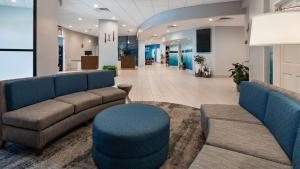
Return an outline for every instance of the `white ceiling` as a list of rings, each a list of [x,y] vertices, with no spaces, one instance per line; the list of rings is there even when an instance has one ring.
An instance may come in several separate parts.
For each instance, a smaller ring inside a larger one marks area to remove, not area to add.
[[[92,35],[96,35],[98,30],[96,26],[98,22],[98,19],[112,19],[112,17],[116,17],[119,22],[119,35],[136,35],[137,29],[142,23],[152,16],[161,12],[166,11],[172,9],[203,4],[217,3],[221,2],[238,1],[236,0],[63,0],[63,5],[59,9],[58,15],[59,19],[59,25],[60,25],[69,29]],[[97,11],[94,7],[95,4],[102,8],[107,8],[112,12],[101,12]],[[82,21],[77,20],[81,16]],[[127,27],[121,27],[124,23]],[[131,32],[128,30],[131,29]]]
[[[21,7],[25,8],[23,7],[28,8],[33,8],[33,0],[0,0],[0,5],[7,6]]]
[[[163,39],[170,34],[180,31],[197,28],[205,27],[226,26],[238,26],[242,27],[245,26],[245,15],[232,15],[230,16],[223,16],[207,18],[203,18],[184,20],[168,23],[163,24],[152,27],[148,29],[139,35],[139,39],[144,40],[148,43],[157,42],[162,42]],[[177,27],[175,28],[171,28],[167,27],[170,25],[177,25]],[[230,18],[232,19],[224,20],[218,20],[221,18]]]

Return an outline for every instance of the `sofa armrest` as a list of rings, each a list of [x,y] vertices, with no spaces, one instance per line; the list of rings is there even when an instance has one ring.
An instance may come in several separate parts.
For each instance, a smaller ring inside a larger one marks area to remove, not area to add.
[[[2,125],[2,115],[7,111],[6,108],[6,104],[5,89],[5,81],[0,81],[0,145],[2,145],[2,132],[3,134]]]

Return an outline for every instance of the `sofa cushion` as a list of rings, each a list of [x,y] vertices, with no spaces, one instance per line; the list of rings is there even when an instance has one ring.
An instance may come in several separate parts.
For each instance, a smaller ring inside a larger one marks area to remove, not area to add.
[[[292,167],[288,165],[285,165],[271,161],[240,153],[208,145],[204,145],[204,146],[193,162],[189,168],[190,169],[292,169]]]
[[[118,100],[125,99],[125,98],[127,94],[125,91],[112,87],[108,87],[104,88],[97,89],[91,90],[88,91],[97,95],[102,96],[103,100],[103,103],[106,103]]]
[[[52,100],[48,100],[42,102],[25,107],[17,110],[8,112],[2,115],[3,124],[16,127],[21,128],[33,130],[40,131],[66,118],[74,113],[74,109],[73,105],[58,101]]]
[[[50,99],[54,97],[55,97],[54,82],[54,81],[53,77],[40,77],[38,78],[29,78],[17,80],[7,81],[5,85],[6,99],[7,107],[8,111],[16,110],[17,109],[30,105]]]
[[[73,93],[87,90],[87,77],[86,73],[64,73],[66,74],[62,74],[55,76],[55,89],[56,97]]]
[[[242,107],[252,114],[261,121],[263,121],[264,120],[267,102],[268,96],[269,91],[271,91],[271,89],[267,88],[255,83],[246,82],[242,82],[240,85],[240,94],[239,103],[241,107]]]
[[[209,122],[209,132],[207,140],[207,144],[230,150],[265,159],[277,162],[284,164],[291,165],[291,163],[288,157],[277,142],[273,135],[269,131],[264,125],[260,125],[233,121],[210,119]]]
[[[78,93],[74,93],[62,96],[55,98],[55,100],[57,100],[74,105],[75,107],[75,111],[76,113],[96,106],[102,104],[102,96],[99,96],[92,93],[86,92],[76,92]]]
[[[299,127],[296,140],[295,141],[293,156],[292,158],[294,169],[300,169],[300,150],[299,152],[300,148],[300,127]]]
[[[201,122],[202,128],[206,136],[207,136],[208,132],[207,124],[208,122],[207,120],[212,118],[213,119],[221,119],[225,120],[238,121],[257,124],[262,124],[260,121],[251,114],[241,107],[237,105],[214,104],[203,104],[200,109],[201,113]]]
[[[300,115],[300,105],[290,98],[278,92],[270,92],[267,106],[265,120],[265,124],[269,129],[271,132],[275,137],[285,152],[286,152],[290,159],[292,158],[293,150],[296,137],[299,125]]]
[[[100,88],[106,87],[110,87],[115,85],[114,76],[115,78],[115,72],[113,71],[98,71],[96,72],[92,72],[87,74],[88,82],[88,89],[90,90]]]

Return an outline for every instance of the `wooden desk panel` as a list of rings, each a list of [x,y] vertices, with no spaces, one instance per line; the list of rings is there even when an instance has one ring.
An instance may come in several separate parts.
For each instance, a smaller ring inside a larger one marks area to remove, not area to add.
[[[97,56],[81,56],[81,68],[82,70],[97,69],[99,68],[99,57]]]
[[[121,68],[125,68],[129,69],[127,68],[131,69],[135,69],[136,62],[135,64],[135,57],[133,56],[128,56],[130,55],[121,57]]]

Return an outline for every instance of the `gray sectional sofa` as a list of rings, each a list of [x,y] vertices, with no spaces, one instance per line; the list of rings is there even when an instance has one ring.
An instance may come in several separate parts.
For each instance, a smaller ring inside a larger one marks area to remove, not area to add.
[[[37,155],[41,154],[43,147],[51,141],[77,126],[90,120],[99,112],[104,109],[111,106],[125,103],[126,92],[113,87],[115,83],[114,78],[116,74],[112,71],[95,71],[91,72],[71,73],[58,74],[54,76],[40,77],[21,79],[0,82],[0,96],[1,100],[0,105],[0,113],[1,117],[0,126],[0,141],[3,148],[5,141],[21,144],[33,148]]]
[[[300,95],[283,89],[260,82],[256,81],[254,82],[242,82],[239,105],[227,105],[207,104],[201,106],[201,119],[206,141],[204,146],[192,164],[189,169],[293,169],[300,169],[300,131],[299,127],[300,117]]]

